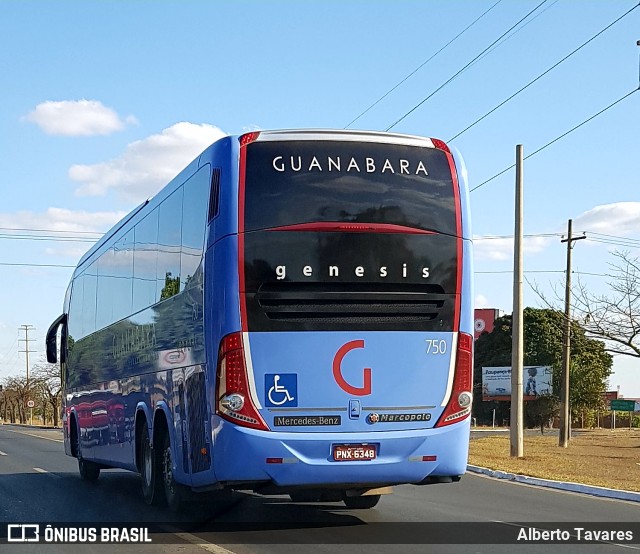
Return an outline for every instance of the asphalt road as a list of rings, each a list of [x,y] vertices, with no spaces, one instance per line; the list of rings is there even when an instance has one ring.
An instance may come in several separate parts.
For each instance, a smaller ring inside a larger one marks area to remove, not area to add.
[[[7,537],[6,524],[62,522],[87,527],[101,523],[115,522],[151,527],[153,544],[106,545],[102,544],[0,544],[1,552],[106,552],[117,548],[118,552],[249,554],[285,554],[297,552],[327,553],[448,552],[472,553],[514,552],[577,552],[619,553],[640,550],[640,504],[611,500],[527,486],[468,474],[458,484],[397,487],[372,510],[349,510],[341,503],[294,504],[285,497],[236,492],[225,498],[213,497],[194,505],[187,514],[177,517],[160,508],[147,506],[142,499],[138,475],[115,470],[103,471],[97,483],[85,483],[78,477],[76,460],[64,455],[60,431],[0,425],[0,537]],[[522,538],[514,544],[517,535],[532,526],[538,529],[556,530],[561,523],[577,522],[587,530],[609,528],[634,532],[634,543],[616,540],[590,544],[531,544]],[[507,544],[484,544],[490,541]]]

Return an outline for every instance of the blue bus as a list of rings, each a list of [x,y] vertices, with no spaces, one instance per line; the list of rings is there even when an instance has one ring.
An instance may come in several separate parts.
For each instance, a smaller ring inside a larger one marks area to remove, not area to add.
[[[440,140],[389,133],[320,130],[260,131],[222,138],[210,146],[155,196],[132,211],[83,256],[73,274],[60,315],[46,334],[48,361],[60,361],[63,384],[63,417],[65,453],[77,458],[82,479],[95,480],[104,468],[122,468],[140,473],[146,503],[166,503],[175,511],[196,492],[231,489],[290,495],[293,500],[342,500],[350,508],[372,508],[393,485],[456,482],[466,470],[472,395],[472,248],[466,172],[461,157]]]

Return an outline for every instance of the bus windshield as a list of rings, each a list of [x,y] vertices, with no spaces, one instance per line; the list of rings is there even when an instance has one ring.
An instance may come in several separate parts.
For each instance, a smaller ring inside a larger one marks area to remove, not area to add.
[[[362,223],[391,225],[456,235],[455,203],[451,169],[445,152],[434,148],[369,142],[331,141],[301,141],[269,141],[252,143],[248,148],[246,170],[245,231],[249,231],[310,223],[327,222]]]

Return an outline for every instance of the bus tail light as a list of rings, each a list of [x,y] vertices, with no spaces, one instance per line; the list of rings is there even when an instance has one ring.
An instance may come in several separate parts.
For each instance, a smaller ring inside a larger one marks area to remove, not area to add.
[[[450,153],[450,150],[447,144],[443,141],[439,139],[436,139],[432,138],[431,140],[435,148],[439,149],[445,152]]]
[[[252,131],[254,132],[249,132],[244,134],[239,137],[240,146],[241,148],[257,140],[260,134],[260,131]]]
[[[242,337],[242,333],[232,333],[221,340],[218,359],[216,385],[216,413],[222,418],[242,426],[263,430],[270,430],[251,401]]]
[[[454,378],[451,395],[446,407],[435,427],[443,427],[463,420],[470,416],[471,411],[473,378],[473,358],[472,354],[473,344],[473,338],[470,334],[459,333]]]

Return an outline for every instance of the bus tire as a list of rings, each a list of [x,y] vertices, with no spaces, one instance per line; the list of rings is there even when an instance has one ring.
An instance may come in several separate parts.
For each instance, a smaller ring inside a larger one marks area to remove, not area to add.
[[[176,482],[173,476],[173,464],[170,440],[168,430],[163,434],[161,460],[161,477],[163,485],[164,493],[169,510],[174,513],[180,512],[184,507],[185,501],[187,494],[186,488],[182,485]]]
[[[100,466],[93,462],[85,460],[82,458],[80,442],[80,434],[78,429],[75,434],[75,447],[78,464],[79,473],[82,480],[90,482],[95,482],[99,478],[100,472]]]
[[[140,457],[140,471],[144,501],[149,505],[156,505],[161,502],[162,494],[162,483],[156,451],[151,444],[148,428],[146,422],[142,427],[142,435],[140,445],[141,450]]]
[[[342,498],[347,508],[354,509],[371,509],[377,505],[382,495],[353,496],[347,496],[344,492]]]

